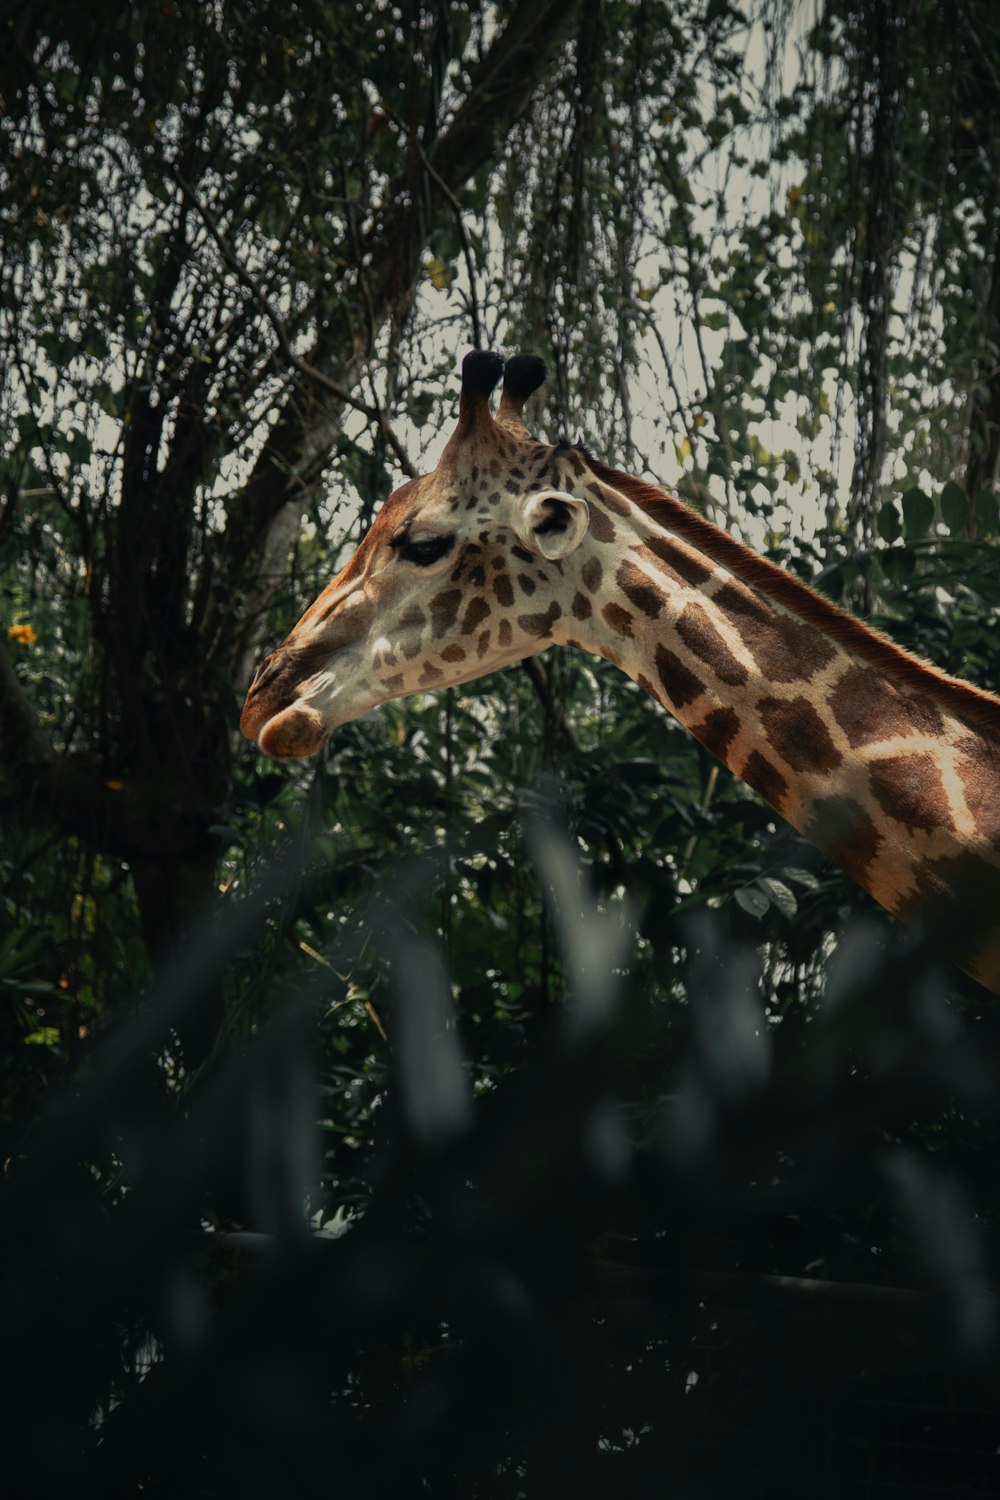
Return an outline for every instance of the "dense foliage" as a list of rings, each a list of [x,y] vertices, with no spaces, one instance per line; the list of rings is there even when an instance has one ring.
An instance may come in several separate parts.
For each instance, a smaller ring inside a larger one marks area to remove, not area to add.
[[[551,372],[534,424],[547,436],[582,430],[595,454],[655,477],[938,665],[995,690],[1000,681],[997,472],[1000,455],[1000,15],[989,1],[803,5],[591,0],[506,5],[297,3],[70,7],[10,0],[0,11],[0,806],[0,1107],[10,1179],[6,1274],[24,1377],[26,1493],[73,1489],[77,1471],[98,1491],[280,1493],[324,1472],[310,1445],[342,1441],[344,1477],[388,1493],[420,1470],[437,1493],[544,1493],[552,1471],[618,1487],[652,1449],[663,1474],[690,1409],[687,1365],[661,1381],[652,1365],[685,1341],[711,1273],[955,1283],[946,1321],[966,1356],[984,1354],[994,1138],[989,999],[915,946],[609,664],[568,652],[443,695],[398,703],[337,733],[319,764],[268,765],[234,732],[251,665],[320,589],[395,481],[431,462],[454,417],[456,359],[471,344],[541,352]],[[636,1291],[641,1310],[600,1334],[614,1272],[634,1260],[677,1279]],[[287,1248],[257,1281],[253,1248],[205,1249],[206,1229],[276,1233]],[[344,1240],[303,1243],[302,1202],[318,1223],[356,1215]],[[577,1395],[546,1406],[578,1347]],[[298,1416],[272,1401],[271,1369],[286,1373]],[[244,1302],[208,1290],[251,1277]],[[735,1421],[731,1392],[705,1421]]]

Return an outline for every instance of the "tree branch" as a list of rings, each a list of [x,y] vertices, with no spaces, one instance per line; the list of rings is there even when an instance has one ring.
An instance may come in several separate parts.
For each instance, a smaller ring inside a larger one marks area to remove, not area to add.
[[[556,47],[564,39],[580,0],[549,0],[549,4],[539,4],[537,0],[522,0],[478,68],[473,71],[467,95],[448,128],[435,141],[429,154],[439,178],[455,193],[493,154],[495,144],[525,113],[538,86],[550,66]]]
[[[482,349],[482,330],[476,286],[476,273],[469,238],[464,222],[461,204],[449,186],[437,171],[428,157],[421,142],[385,100],[380,97],[379,108],[411,142],[419,157],[422,167],[453,209],[457,231],[460,237],[469,285],[469,309],[472,325],[472,341],[476,349]]]
[[[175,168],[173,175],[184,197],[198,214],[227,266],[232,270],[259,310],[270,323],[282,355],[286,363],[376,424],[404,472],[410,477],[415,477],[416,472],[402,444],[393,431],[384,407],[373,406],[354,395],[347,387],[295,353],[285,323],[273,306],[257,280],[248,270],[220,230],[213,216],[200,200],[192,187]]]

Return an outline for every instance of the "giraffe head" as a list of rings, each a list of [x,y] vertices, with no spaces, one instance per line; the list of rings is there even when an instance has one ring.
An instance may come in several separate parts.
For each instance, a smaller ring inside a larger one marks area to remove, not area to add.
[[[579,549],[590,524],[588,501],[562,487],[573,473],[562,460],[565,451],[532,440],[520,417],[525,401],[544,379],[544,365],[533,356],[517,356],[505,365],[497,353],[474,352],[464,359],[459,421],[433,473],[406,482],[388,497],[349,563],[312,604],[283,643],[263,661],[249,690],[240,729],[271,756],[306,757],[319,749],[335,728],[392,698],[461,683],[531,655],[563,637],[558,624],[571,616],[564,560]],[[504,372],[504,391],[496,418],[490,413],[489,396]]]

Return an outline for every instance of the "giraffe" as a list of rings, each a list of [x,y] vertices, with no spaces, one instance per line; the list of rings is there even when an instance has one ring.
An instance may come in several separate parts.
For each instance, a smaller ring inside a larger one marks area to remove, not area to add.
[[[304,757],[318,751],[336,727],[395,697],[460,684],[560,643],[601,654],[635,680],[716,757],[895,915],[906,921],[935,901],[963,909],[973,896],[978,916],[975,937],[962,945],[957,961],[985,986],[1000,993],[1000,698],[937,670],[852,616],[661,489],[602,463],[577,446],[536,442],[522,422],[523,405],[545,378],[541,359],[476,351],[464,359],[458,422],[433,472],[400,485],[385,501],[353,556],[256,672],[243,709],[240,729],[272,757]],[[489,401],[502,373],[505,383],[495,419]]]

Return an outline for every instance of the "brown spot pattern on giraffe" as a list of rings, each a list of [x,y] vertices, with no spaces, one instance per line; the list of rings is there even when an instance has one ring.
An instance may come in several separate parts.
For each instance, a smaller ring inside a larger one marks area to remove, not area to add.
[[[430,662],[425,662],[418,682],[420,686],[428,686],[441,682],[443,678],[443,672]]]
[[[634,606],[650,618],[656,618],[662,611],[667,601],[666,596],[653,580],[634,564],[626,560],[618,569],[616,579],[622,590]]]
[[[943,730],[942,716],[934,703],[926,697],[904,696],[872,667],[853,665],[842,675],[830,693],[828,699],[832,713],[853,748],[888,738],[906,736],[914,732],[939,733]]]
[[[788,784],[785,778],[777,768],[758,751],[754,750],[750,754],[741,773],[741,779],[761,796],[780,813],[784,799],[788,791]]]
[[[512,636],[512,629],[508,619],[505,617],[499,621],[498,636],[498,642],[501,648],[506,648],[511,644]]]
[[[404,675],[401,673],[384,680],[382,686],[392,692],[397,691],[402,688],[404,681]]]
[[[632,638],[632,615],[616,603],[608,603],[601,611],[603,619],[617,634],[628,638]]]
[[[930,831],[940,827],[954,831],[955,827],[939,767],[929,754],[915,753],[882,758],[869,765],[869,780],[874,797],[883,811],[896,821],[904,824],[908,830],[919,829]]]
[[[882,837],[866,812],[857,802],[847,797],[820,798],[813,804],[807,828],[803,830],[808,838],[831,857],[850,876],[861,884],[882,843]]]
[[[714,597],[715,604],[727,615],[765,677],[774,683],[808,680],[834,658],[837,650],[816,627],[779,613],[749,588],[734,580],[725,584]]]
[[[533,595],[536,590],[536,583],[532,578],[525,574],[518,574],[517,581],[522,591],[529,596]]]
[[[511,606],[514,602],[515,597],[512,583],[506,573],[497,573],[493,581],[494,592],[499,603],[505,607]]]
[[[691,549],[682,547],[676,540],[668,536],[650,536],[636,547],[640,555],[664,567],[680,581],[697,586],[711,577],[713,570],[696,556]]]
[[[670,704],[676,710],[697,699],[704,690],[704,683],[672,652],[658,643],[655,655],[655,663],[659,677]]]
[[[592,607],[588,598],[582,592],[577,591],[572,602],[572,613],[575,618],[582,621],[590,617],[592,613]]]
[[[490,614],[490,606],[482,599],[477,597],[470,600],[461,625],[461,634],[471,635],[477,628]]]
[[[701,744],[719,759],[724,761],[726,752],[737,736],[740,726],[740,718],[732,707],[713,709],[700,724],[691,726],[691,732]]]
[[[580,575],[583,580],[584,589],[589,589],[592,594],[596,594],[601,585],[601,580],[604,576],[604,571],[596,557],[588,557],[582,568]]]
[[[445,634],[454,624],[464,594],[458,589],[450,589],[438,595],[430,601],[429,607],[431,616],[433,637],[437,638]]]
[[[713,623],[706,609],[700,604],[692,602],[686,606],[677,623],[677,632],[689,650],[701,660],[710,665],[720,680],[730,685],[736,686],[744,684],[748,678],[748,670],[734,655]]]
[[[625,517],[629,516],[629,504],[612,489],[606,487],[600,490],[600,499],[603,505],[619,516]]]
[[[460,645],[456,643],[452,643],[442,648],[440,653],[443,660],[453,663],[462,662],[466,657],[466,650]]]
[[[984,735],[961,740],[958,747],[961,754],[957,767],[967,805],[977,824],[977,839],[1000,852],[1000,801],[995,790],[1000,780],[1000,741]]]
[[[610,519],[600,507],[595,505],[590,507],[589,531],[594,540],[603,543],[614,543],[617,534],[614,525]]]
[[[805,698],[799,697],[789,700],[767,697],[760,700],[757,706],[762,728],[768,741],[792,769],[797,771],[825,773],[835,768],[843,760],[819,714]]]
[[[545,613],[525,614],[519,615],[517,621],[520,628],[530,635],[541,637],[551,634],[554,624],[561,616],[562,612],[561,607],[556,601],[551,601]]]

